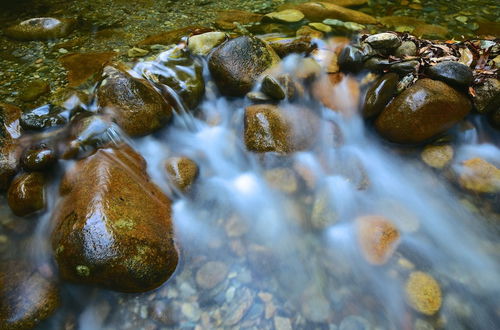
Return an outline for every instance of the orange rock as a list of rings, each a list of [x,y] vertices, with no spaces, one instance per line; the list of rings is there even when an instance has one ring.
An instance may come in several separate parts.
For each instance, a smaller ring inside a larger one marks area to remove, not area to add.
[[[318,22],[328,18],[354,22],[362,24],[377,24],[377,19],[369,15],[362,12],[346,8],[332,3],[324,2],[306,2],[292,7],[300,11],[305,15],[307,19]]]
[[[472,158],[461,163],[463,167],[460,173],[459,182],[462,187],[471,191],[481,193],[493,193],[500,192],[500,170],[494,165],[480,158]]]
[[[393,225],[391,221],[384,217],[380,216],[363,216],[356,219],[357,236],[359,245],[364,258],[371,264],[376,265],[382,265],[386,263],[398,246],[400,235],[398,229]]]
[[[437,281],[430,275],[420,271],[415,271],[410,274],[405,286],[406,297],[407,301],[412,308],[421,313],[427,315],[433,315],[441,308],[442,302],[442,295],[440,287]]]
[[[360,93],[359,83],[351,76],[347,75],[347,76],[342,73],[335,73],[333,74],[323,75],[314,83],[312,91],[313,91],[313,96],[325,106],[333,110],[341,113],[345,116],[349,117],[357,113],[359,105]]]
[[[64,55],[59,60],[63,66],[68,72],[68,78],[69,86],[77,86],[85,82],[89,78],[94,75],[99,76],[105,64],[111,61],[117,54],[114,52],[96,52],[94,53],[77,53]]]

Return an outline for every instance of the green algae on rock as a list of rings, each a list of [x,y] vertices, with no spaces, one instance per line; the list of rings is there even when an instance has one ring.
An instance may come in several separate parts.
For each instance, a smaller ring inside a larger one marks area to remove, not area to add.
[[[118,148],[99,149],[95,154],[77,162],[65,175],[60,187],[61,199],[52,217],[55,228],[52,234],[52,244],[61,277],[70,282],[102,286],[109,289],[127,292],[142,292],[156,288],[169,278],[175,270],[178,262],[178,253],[174,241],[171,214],[171,202],[147,176],[145,160],[126,145]]]
[[[74,24],[74,20],[68,19],[60,19],[48,17],[44,17],[40,18],[34,18],[23,21],[4,30],[4,33],[8,36],[15,39],[28,41],[31,40],[49,40],[64,37],[70,33]]]
[[[214,50],[209,59],[209,69],[221,93],[230,96],[242,96],[249,92],[260,74],[271,67],[279,61],[279,57],[270,46],[258,38],[246,36],[243,36],[227,41]]]
[[[15,215],[20,216],[25,216],[44,209],[45,207],[45,182],[44,175],[39,172],[22,173],[12,181],[7,193],[7,199],[9,206]]]
[[[97,92],[99,106],[105,110],[110,112],[112,116],[121,128],[130,136],[140,136],[149,134],[161,128],[169,121],[172,115],[172,108],[168,102],[145,80],[133,77],[128,73],[112,66],[106,66],[103,74],[104,78]]]
[[[375,125],[378,132],[387,139],[393,142],[406,144],[419,143],[424,142],[446,131],[465,117],[471,111],[471,102],[466,96],[444,83],[439,81],[428,79],[420,79],[413,85],[405,90],[392,101],[382,112],[376,120]]]

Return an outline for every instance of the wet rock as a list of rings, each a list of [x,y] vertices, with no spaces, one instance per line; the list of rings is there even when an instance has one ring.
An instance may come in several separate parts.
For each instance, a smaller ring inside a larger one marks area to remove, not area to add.
[[[285,193],[291,194],[297,191],[298,185],[297,178],[293,170],[285,168],[275,168],[270,170],[266,170],[264,174],[266,180],[270,186]]]
[[[265,17],[267,17],[273,20],[286,23],[295,23],[300,21],[304,18],[304,14],[298,10],[292,9],[287,9],[277,12],[272,12],[265,15]]]
[[[274,328],[277,330],[292,330],[292,327],[290,319],[288,318],[283,317],[275,316],[273,322],[274,320]]]
[[[301,28],[297,30],[296,35],[298,37],[300,37],[312,39],[323,39],[324,35],[323,32],[319,31],[308,26],[302,26]]]
[[[328,33],[332,31],[332,28],[329,26],[325,24],[321,23],[309,23],[308,25],[317,30],[326,33]]]
[[[16,139],[20,137],[21,135],[20,117],[22,112],[20,108],[9,104],[0,103],[0,191],[6,190],[9,186],[9,182],[16,173],[19,161],[19,154]]]
[[[234,302],[230,304],[229,308],[227,310],[223,323],[224,327],[234,327],[243,317],[247,313],[253,305],[255,297],[254,293],[247,288],[241,288],[237,293]]]
[[[221,262],[215,261],[211,261],[204,264],[196,273],[196,282],[199,287],[206,290],[211,289],[215,287],[223,281],[226,277],[228,273],[228,269],[227,265]]]
[[[154,67],[146,69],[143,72],[154,75],[159,82],[173,89],[181,98],[188,109],[193,109],[199,104],[203,97],[205,90],[205,83],[203,77],[203,67],[199,60],[192,57],[187,53],[181,51],[177,48],[174,48],[168,57],[163,57],[161,64],[169,69],[158,70]]]
[[[148,50],[136,47],[133,47],[127,51],[127,56],[133,58],[137,57],[141,57],[146,56],[149,52]]]
[[[12,141],[3,141],[0,147],[0,190],[4,191],[9,187],[9,183],[12,178],[16,173],[18,168],[19,158],[16,144]]]
[[[474,86],[474,90],[476,95],[473,100],[474,105],[476,109],[479,113],[484,114],[491,113],[500,103],[500,80],[493,78],[486,78],[482,84],[478,86]]]
[[[104,79],[97,93],[99,106],[110,112],[118,124],[128,135],[135,136],[147,135],[161,128],[168,122],[172,115],[172,108],[165,100],[150,84],[143,80],[133,77],[129,74],[116,68],[108,65],[104,70]]]
[[[399,37],[395,34],[386,32],[387,33],[381,33],[368,36],[364,41],[371,45],[373,48],[386,50],[387,49],[393,49],[398,47],[401,45],[401,41]]]
[[[354,315],[349,315],[342,320],[339,326],[339,330],[369,330],[373,328],[368,321],[364,318],[360,316]]]
[[[419,61],[415,60],[410,60],[412,61],[405,61],[393,64],[390,66],[390,70],[404,75],[406,74],[413,73],[417,72],[420,64]]]
[[[306,148],[312,143],[313,137],[311,136],[317,123],[316,119],[307,109],[292,107],[286,109],[282,109],[276,106],[267,104],[251,105],[245,109],[244,128],[244,132],[245,144],[249,150],[257,152],[290,152]]]
[[[437,25],[425,24],[418,24],[412,33],[416,36],[420,38],[443,39],[445,39],[448,34],[448,29],[445,27]]]
[[[260,22],[264,16],[260,14],[239,10],[225,10],[219,12],[217,17],[215,23],[218,27],[225,29],[234,29],[238,26],[234,23],[246,25]]]
[[[38,323],[48,318],[57,308],[59,304],[59,293],[54,279],[41,273],[40,271],[23,263],[17,262],[6,262],[2,261],[0,275],[0,329],[33,329]]]
[[[335,74],[324,75],[313,84],[313,96],[325,106],[348,117],[354,115],[358,110],[360,95],[360,90],[359,83],[351,75]]]
[[[28,83],[25,88],[21,91],[20,96],[21,101],[29,102],[37,100],[40,96],[45,94],[49,92],[50,88],[49,84],[46,81],[39,79],[33,81]]]
[[[301,11],[305,16],[305,17],[311,21],[322,21],[329,18],[332,19],[336,19],[344,21],[353,22],[363,24],[377,24],[377,19],[373,17],[362,12],[342,7],[338,5],[332,3],[322,2],[306,2],[295,7],[296,9]]]
[[[265,94],[269,96],[274,99],[281,100],[285,98],[286,96],[286,92],[285,90],[278,80],[273,77],[269,75],[266,75],[263,80],[262,82],[261,91]]]
[[[68,71],[67,78],[70,86],[74,87],[82,84],[88,80],[91,82],[97,82],[102,73],[103,66],[114,58],[118,54],[114,52],[91,52],[89,53],[81,53],[67,54],[59,58],[59,60],[64,68]]]
[[[255,103],[268,103],[272,101],[270,97],[264,93],[259,91],[255,92],[250,92],[246,94],[246,97],[250,100]]]
[[[339,219],[338,215],[330,204],[330,200],[328,195],[324,192],[320,192],[316,197],[314,201],[312,210],[311,215],[311,224],[314,229],[322,230],[336,223]]]
[[[391,64],[390,65],[390,61],[386,58],[384,58],[379,56],[370,57],[370,58],[364,62],[364,68],[374,72],[382,72],[389,68]]]
[[[500,192],[500,170],[494,165],[480,158],[472,158],[461,163],[462,167],[459,174],[459,182],[462,187],[473,192],[482,193],[493,193]]]
[[[304,37],[294,37],[292,38],[279,38],[274,40],[270,40],[269,44],[280,57],[284,57],[292,53],[309,54],[315,47],[311,42],[310,38]]]
[[[180,190],[184,192],[188,190],[198,175],[199,171],[197,164],[192,160],[186,157],[172,157],[167,160],[166,165],[166,169],[169,180]]]
[[[15,25],[5,29],[4,33],[9,37],[20,40],[49,40],[63,37],[69,34],[73,28],[74,21],[69,19],[60,19],[48,17],[44,17],[40,18],[34,18],[23,21]]]
[[[439,134],[444,132],[461,120],[468,114],[471,108],[471,104],[467,97],[449,86],[442,82],[428,79],[420,79],[413,85],[405,90],[392,101],[383,111],[377,119],[375,123],[375,127],[380,134],[387,139],[393,142],[402,143],[420,143],[434,137]]]
[[[100,149],[91,156],[77,162],[74,167],[65,174],[60,187],[61,197],[52,219],[55,226],[51,238],[52,244],[61,277],[70,282],[103,286],[108,289],[127,292],[142,292],[156,288],[171,276],[177,266],[178,254],[174,241],[171,217],[171,201],[147,177],[145,161],[127,145],[116,148]]]
[[[393,254],[399,244],[400,238],[400,234],[398,230],[390,220],[380,216],[365,216],[356,218],[357,239],[363,256],[368,263],[375,265],[382,265],[386,263]]]
[[[406,56],[416,56],[417,52],[417,48],[414,42],[412,41],[403,41],[399,47],[394,51],[394,55],[397,57],[403,58]]]
[[[179,42],[183,37],[188,36],[192,34],[199,34],[212,31],[212,29],[204,27],[198,26],[189,26],[156,34],[147,37],[138,43],[137,46],[140,47],[152,45],[166,45],[175,44]]]
[[[442,300],[442,296],[440,287],[436,280],[429,274],[420,271],[416,271],[411,273],[405,285],[406,298],[409,305],[415,310],[426,315],[433,315],[441,308]]]
[[[25,173],[18,176],[12,181],[7,193],[7,200],[9,206],[15,215],[20,216],[25,216],[44,209],[45,207],[45,197],[44,188],[45,184],[44,175],[39,172],[32,172],[30,173]]]
[[[448,165],[451,161],[453,157],[454,153],[453,149],[451,145],[429,145],[424,148],[421,154],[422,160],[429,166],[434,168],[441,169]]]
[[[472,83],[473,77],[472,70],[467,66],[461,63],[453,61],[445,61],[429,67],[426,72],[428,76],[434,79],[444,81],[444,82],[456,87],[469,87]]]
[[[210,51],[223,42],[227,37],[226,33],[222,32],[209,32],[205,33],[191,36],[188,40],[188,49],[194,54],[203,56],[204,55],[209,55]]]
[[[18,107],[13,105],[4,103],[0,103],[0,146],[4,144],[5,142],[10,140],[20,138],[21,134],[20,118],[22,114],[22,110]]]
[[[377,116],[383,110],[394,95],[395,95],[398,81],[399,81],[399,76],[394,73],[388,73],[379,78],[368,90],[365,97],[365,101],[363,107],[363,118],[371,118]]]
[[[344,48],[339,55],[338,60],[339,65],[341,70],[349,72],[355,72],[361,69],[363,62],[363,54],[359,49],[349,45]]]
[[[25,150],[21,158],[21,163],[23,168],[28,171],[41,171],[46,170],[51,167],[56,163],[57,159],[54,149],[44,145],[39,145]]]
[[[61,113],[67,110],[65,109],[51,104],[47,104],[24,113],[22,115],[20,119],[20,123],[23,128],[29,130],[42,130],[48,128],[65,125],[67,121],[66,117]]]
[[[217,48],[211,55],[209,59],[209,68],[218,87],[221,93],[230,96],[242,96],[249,92],[260,74],[278,62],[279,58],[272,48],[256,37],[242,36],[226,42]]]

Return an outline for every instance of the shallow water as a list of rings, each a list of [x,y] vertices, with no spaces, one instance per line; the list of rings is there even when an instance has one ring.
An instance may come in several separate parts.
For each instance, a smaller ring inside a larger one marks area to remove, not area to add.
[[[179,110],[170,126],[150,136],[132,140],[122,135],[147,161],[150,177],[173,199],[174,225],[182,255],[181,264],[172,278],[158,289],[144,294],[124,294],[66,284],[62,285],[63,301],[61,307],[53,317],[40,325],[40,329],[84,329],[241,328],[270,329],[286,321],[298,329],[474,329],[494,329],[499,325],[500,262],[498,215],[492,207],[495,202],[466,194],[451,183],[446,176],[428,168],[419,160],[417,149],[396,147],[383,142],[357,114],[340,114],[324,107],[307,94],[295,102],[284,101],[279,105],[291,112],[302,106],[314,112],[316,143],[308,149],[287,155],[270,154],[258,155],[247,151],[243,140],[243,113],[248,100],[222,98],[211,79],[206,64],[201,60],[207,89],[198,113]],[[51,214],[57,202],[57,189],[61,174],[72,162],[62,162],[48,190],[48,210],[33,220],[13,219],[5,201],[1,200],[2,230],[9,233],[8,249],[2,246],[3,254],[42,263],[50,258],[48,242]],[[367,263],[359,249],[356,218],[365,215],[381,215],[391,220],[401,233],[398,248],[385,266],[374,266]],[[461,160],[480,156],[493,163],[500,163],[499,136],[481,118],[471,117],[468,129],[458,128],[451,133],[455,151],[452,170],[459,173]],[[405,301],[404,282],[414,270],[431,274],[439,282],[443,295],[443,306],[437,315],[429,317],[414,312]],[[200,165],[200,175],[191,193],[184,194],[174,188],[164,175],[164,161],[175,154],[188,156]],[[219,267],[228,269],[225,278],[211,290],[200,289],[196,282],[197,271],[209,261],[216,261]],[[365,12],[386,10],[383,15],[413,14],[416,9],[390,2],[372,1]],[[207,2],[207,6],[268,11],[278,3],[262,2]],[[455,2],[447,15],[494,7],[495,3]],[[300,56],[290,56],[281,63],[281,70],[294,75]],[[148,76],[153,63],[147,60],[134,65],[136,73]],[[337,92],[348,105],[354,97],[345,85],[339,84]],[[49,12],[67,4],[55,1],[42,10]],[[180,19],[179,27],[187,20],[204,20],[196,15]],[[33,227],[31,221],[37,221],[31,235],[17,234]],[[128,2],[118,1],[110,5],[127,8]],[[192,6],[200,2],[180,4],[170,1],[171,6]],[[422,8],[433,7],[433,3],[422,1]],[[27,16],[40,9],[34,8],[22,13]],[[95,47],[110,47],[105,43],[94,43]],[[144,8],[158,4],[145,1]]]

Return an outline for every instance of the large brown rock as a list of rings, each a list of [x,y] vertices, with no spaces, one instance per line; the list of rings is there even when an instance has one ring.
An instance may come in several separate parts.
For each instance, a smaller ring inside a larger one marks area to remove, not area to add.
[[[285,109],[269,104],[258,104],[250,106],[245,109],[244,124],[244,138],[247,149],[256,152],[278,152],[283,153],[306,149],[314,142],[314,133],[318,127],[318,118],[307,109],[296,107],[290,107]]]
[[[106,109],[111,112],[115,120],[122,129],[128,134],[132,136],[140,136],[149,134],[164,126],[172,116],[172,107],[166,101],[147,81],[136,78],[118,68],[111,66],[104,67],[104,78],[98,91],[98,102],[101,107]]]
[[[421,79],[397,96],[382,112],[375,122],[375,127],[380,134],[387,139],[393,142],[411,144],[423,142],[436,136],[444,132],[461,120],[468,114],[471,108],[471,103],[467,97],[443,82],[429,79]]]
[[[242,96],[249,92],[261,73],[268,69],[279,61],[279,57],[270,46],[258,38],[246,36],[243,36],[227,41],[213,51],[209,59],[209,69],[221,93],[230,96]]]
[[[336,4],[327,2],[308,2],[294,6],[294,8],[301,11],[305,16],[305,17],[311,21],[321,21],[325,19],[338,19],[338,20],[354,22],[362,24],[377,24],[377,19],[369,15],[362,12],[346,8]]]
[[[61,198],[53,216],[55,228],[52,234],[52,244],[61,277],[69,282],[97,285],[110,289],[127,292],[141,292],[156,288],[171,276],[178,264],[178,254],[174,241],[171,217],[171,202],[147,176],[145,161],[127,145],[117,148],[100,149],[93,155],[77,162],[73,169],[66,173],[60,187]]]
[[[38,323],[47,318],[54,312],[59,305],[59,292],[56,284],[53,278],[48,274],[43,274],[39,270],[19,262],[8,261],[0,263],[0,329],[7,329],[11,330],[24,329],[30,329],[36,326]]]

